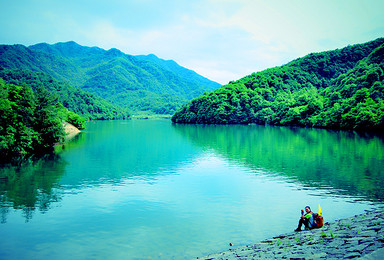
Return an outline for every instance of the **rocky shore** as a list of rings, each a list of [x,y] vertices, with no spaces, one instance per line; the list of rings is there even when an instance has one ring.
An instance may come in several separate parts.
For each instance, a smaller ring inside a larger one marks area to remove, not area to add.
[[[307,231],[294,232],[274,237],[260,242],[253,245],[230,249],[229,251],[198,258],[199,259],[284,259],[348,259],[353,258],[372,259],[384,259],[384,208],[379,208],[362,214],[330,223],[325,223],[324,227]]]

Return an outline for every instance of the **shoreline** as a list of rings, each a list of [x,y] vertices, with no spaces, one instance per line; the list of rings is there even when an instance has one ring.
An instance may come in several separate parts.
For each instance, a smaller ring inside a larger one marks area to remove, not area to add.
[[[65,141],[69,141],[70,140],[78,134],[82,132],[81,131],[73,125],[70,123],[65,121],[63,122],[63,126],[65,133],[65,137],[64,135]]]
[[[338,259],[342,258],[347,259],[353,258],[372,259],[384,259],[384,206],[366,212],[366,213],[343,219],[337,220],[331,223],[326,222],[322,228],[305,231],[287,233],[247,246],[243,246],[231,249],[227,251],[196,258],[209,260],[220,259]]]

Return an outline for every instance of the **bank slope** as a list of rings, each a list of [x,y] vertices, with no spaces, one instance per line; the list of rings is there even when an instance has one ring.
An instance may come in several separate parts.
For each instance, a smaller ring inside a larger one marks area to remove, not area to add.
[[[233,81],[219,89],[196,98],[179,109],[171,119],[176,123],[241,124],[252,123],[291,126],[314,127],[345,129],[383,129],[384,107],[383,75],[384,65],[383,61],[384,37],[364,44],[359,44],[332,51],[310,54],[302,58],[297,59],[285,65],[254,73],[239,80]]]
[[[172,66],[167,62],[155,62],[144,57],[140,58],[126,54],[116,49],[105,50],[97,47],[90,47],[82,46],[74,42],[51,44],[42,43],[27,47],[20,45],[0,45],[0,66],[11,69],[26,69],[46,73],[58,80],[67,82],[74,86],[95,94],[107,100],[112,103],[134,111],[148,111],[156,113],[172,113],[185,102],[207,91],[211,91],[221,85],[205,79],[201,84],[202,76],[192,73],[186,73],[186,69],[172,62]]]

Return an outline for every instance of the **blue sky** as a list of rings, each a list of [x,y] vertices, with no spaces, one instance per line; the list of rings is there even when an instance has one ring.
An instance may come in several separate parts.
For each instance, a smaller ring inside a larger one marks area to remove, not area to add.
[[[73,41],[86,46],[96,46],[106,49],[117,48],[128,54],[136,55],[152,53],[163,59],[172,59],[180,64],[222,84],[238,79],[253,72],[284,64],[291,60],[310,53],[345,47],[349,44],[362,43],[384,36],[384,0],[324,0],[320,1],[302,0],[177,0],[0,0],[1,17],[0,22],[0,44],[19,44],[30,45],[42,42],[51,43]]]

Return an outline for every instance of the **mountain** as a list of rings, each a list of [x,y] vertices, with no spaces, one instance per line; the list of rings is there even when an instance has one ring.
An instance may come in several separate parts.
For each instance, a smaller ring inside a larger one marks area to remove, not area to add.
[[[203,93],[220,87],[220,85],[180,66],[174,61],[164,61],[160,59],[146,56],[134,56],[126,54],[116,49],[104,50],[97,47],[86,47],[73,42],[51,44],[42,43],[27,47],[20,45],[0,45],[0,66],[10,69],[21,69],[47,73],[59,81],[63,81],[99,96],[116,105],[135,111],[147,111],[155,113],[172,113],[185,102]]]
[[[384,128],[384,37],[364,44],[358,44],[335,50],[318,53],[313,53],[282,66],[272,68],[249,75],[241,79],[232,82],[216,90],[197,97],[179,109],[172,117],[172,121],[176,123],[244,124],[252,123],[291,126],[331,128],[338,129],[367,129],[376,130]]]

